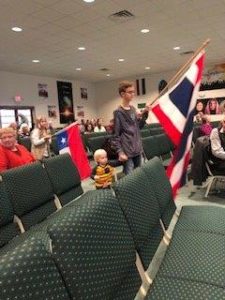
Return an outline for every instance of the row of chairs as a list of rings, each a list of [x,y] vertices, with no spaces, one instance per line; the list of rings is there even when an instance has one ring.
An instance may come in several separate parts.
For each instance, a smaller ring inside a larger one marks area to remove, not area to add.
[[[14,193],[17,185],[17,204],[13,198],[12,204],[27,231],[3,247],[0,256],[0,283],[0,299],[48,299],[105,299],[114,300],[133,299],[141,286],[142,280],[149,280],[145,272],[163,236],[163,230],[159,221],[161,215],[165,223],[169,222],[176,208],[171,199],[172,194],[170,186],[167,180],[157,184],[157,191],[152,193],[152,189],[145,179],[149,171],[153,180],[157,182],[161,175],[166,179],[165,171],[158,160],[152,162],[142,170],[136,170],[132,176],[128,176],[114,185],[114,196],[111,190],[90,191],[82,195],[79,200],[73,201],[47,218],[45,214],[44,220],[36,219],[37,213],[31,215],[32,223],[32,229],[27,223],[24,215],[19,214],[19,209],[24,211],[30,210],[32,205],[34,212],[38,209],[41,199],[49,197],[53,202],[53,196],[48,186],[47,177],[36,167],[37,163],[33,164],[32,174],[28,174],[33,179],[25,177],[20,183],[22,186],[10,181],[18,179],[4,176],[1,184],[5,183],[7,193],[10,183],[13,187],[11,193]],[[136,253],[140,253],[141,261],[139,266],[140,276],[136,264]],[[65,182],[66,170],[61,167],[61,180]],[[142,190],[136,188],[141,184],[140,189],[147,187],[147,191],[143,198]],[[158,199],[163,188],[166,192],[162,199]],[[16,174],[25,175],[24,167],[20,167],[24,172]],[[43,181],[35,182],[41,176]],[[153,173],[149,169],[153,168]],[[162,205],[161,210],[158,205]]]
[[[175,151],[175,147],[174,145],[169,138],[165,133],[160,134],[156,135],[142,138],[142,142],[144,151],[145,159],[149,160],[156,156],[160,158],[165,168],[169,165],[169,164],[173,154],[174,149]]]
[[[224,238],[225,226],[224,219],[225,211],[219,207],[195,206],[183,207],[179,215],[172,197],[172,190],[163,166],[158,158],[154,158],[146,163],[131,174],[124,177],[113,185],[113,190],[104,190],[90,191],[80,196],[79,200],[71,202],[49,218],[47,226],[38,229],[28,234],[23,233],[24,238],[17,239],[17,244],[10,242],[5,253],[0,258],[0,300],[11,299],[39,300],[56,299],[65,300],[74,299],[79,300],[84,299],[133,300],[141,285],[140,291],[146,300],[154,299],[158,300],[165,299],[169,300],[180,299],[215,299],[225,299],[224,282],[225,271],[222,262],[224,258]],[[151,278],[146,271],[154,256],[160,243],[166,244],[168,248],[155,278]],[[174,230],[170,231],[171,218],[178,220]]]
[[[1,247],[8,243],[11,239],[20,233],[26,231],[33,226],[40,223],[53,213],[60,209],[71,201],[79,196],[83,193],[79,174],[71,159],[69,154],[64,154],[49,159],[42,162],[38,161],[34,163],[6,171],[1,174],[0,191],[0,245]]]
[[[18,137],[18,143],[22,145],[29,151],[31,151],[31,138],[29,137],[22,137],[24,138]],[[52,141],[50,145],[50,150],[51,150],[53,154],[57,155],[59,154],[58,143],[57,145],[57,140],[56,136],[53,136],[52,139]]]

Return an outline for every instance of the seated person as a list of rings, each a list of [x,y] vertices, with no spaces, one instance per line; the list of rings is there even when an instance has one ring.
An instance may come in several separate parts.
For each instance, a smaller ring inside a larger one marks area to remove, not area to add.
[[[202,118],[202,125],[200,127],[200,135],[203,136],[210,136],[212,129],[212,125],[210,124],[210,120],[208,116],[206,115],[205,114]]]
[[[21,125],[19,131],[19,138],[29,137],[30,135],[30,129],[28,125],[29,124],[24,123],[22,124]]]
[[[102,125],[103,123],[103,121],[100,117],[97,121],[97,123],[95,127],[94,128],[94,132],[106,132],[106,130],[104,126]]]
[[[215,165],[215,169],[222,172],[220,173],[225,175],[225,117],[222,122],[220,127],[212,129],[210,136],[211,148],[212,155],[212,159]]]
[[[94,132],[93,129],[93,127],[91,123],[90,123],[86,126],[84,134],[89,134]]]
[[[195,121],[197,124],[201,124],[202,122],[202,117],[205,115],[201,112],[199,112],[195,117]]]
[[[95,151],[94,155],[94,159],[97,164],[92,171],[91,178],[95,180],[95,183],[96,189],[101,189],[108,188],[110,187],[112,183],[112,179],[114,171],[114,168],[110,165],[109,165],[106,151],[103,149],[99,149]]]
[[[0,129],[0,142],[1,140],[0,149],[0,171],[2,171],[13,168],[23,165],[28,164],[35,161],[34,157],[33,156],[24,146],[17,144],[16,137],[16,131],[11,128],[4,128]]]

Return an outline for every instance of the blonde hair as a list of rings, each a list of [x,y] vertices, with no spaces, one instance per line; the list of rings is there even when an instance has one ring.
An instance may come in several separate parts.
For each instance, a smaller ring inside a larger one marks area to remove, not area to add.
[[[13,128],[9,127],[5,127],[7,128],[0,128],[0,138],[2,138],[2,135],[5,134],[14,134],[12,135],[16,137],[16,132]]]
[[[103,149],[99,149],[95,151],[94,154],[94,158],[95,162],[98,162],[98,160],[100,156],[105,154],[106,156],[107,154],[107,152]]]
[[[44,116],[38,116],[36,119],[36,125],[40,130],[40,122],[43,121],[43,120],[47,122],[47,118]]]

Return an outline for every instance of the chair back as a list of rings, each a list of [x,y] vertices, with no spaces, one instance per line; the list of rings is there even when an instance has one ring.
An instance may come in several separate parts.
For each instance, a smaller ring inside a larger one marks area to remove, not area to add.
[[[34,237],[32,237],[24,241],[15,248],[13,248],[4,255],[0,257],[0,299],[7,299],[11,300],[16,299],[22,299],[27,300],[31,299],[36,300],[45,300],[50,299],[67,300],[71,299],[67,291],[60,274],[50,254],[46,249],[42,241]]]
[[[33,163],[16,168],[10,169],[1,174],[8,194],[13,207],[14,213],[16,215],[21,219],[24,226],[25,230],[36,224],[40,223],[42,221],[55,211],[56,211],[56,206],[54,200],[54,195],[52,187],[46,172],[42,166],[41,162],[38,161]]]
[[[62,206],[70,202],[75,199],[82,194],[83,194],[83,190],[81,186],[81,181],[79,173],[70,156],[67,152],[66,154],[62,154],[48,159],[43,162],[46,171],[48,175],[50,181],[52,185],[53,190],[59,199]]]
[[[135,265],[136,257],[134,243],[125,219],[116,199],[112,194],[110,190],[99,190],[90,192],[82,195],[82,201],[76,204],[76,209],[67,209],[61,216],[60,220],[49,227],[48,232],[52,241],[53,256],[57,264],[72,299],[102,299],[115,300],[134,299],[141,283],[140,278]]]
[[[16,236],[20,233],[19,227],[18,227],[16,223],[14,223],[14,214],[12,205],[9,198],[3,182],[1,177],[0,184],[0,247],[2,247],[5,245]]]
[[[160,210],[158,201],[155,194],[154,187],[151,186],[145,172],[140,168],[136,168],[133,172],[114,183],[113,187],[116,196],[123,211],[130,228],[135,244],[136,249],[141,259],[144,268],[147,269],[156,251],[163,236],[163,232],[160,223]]]

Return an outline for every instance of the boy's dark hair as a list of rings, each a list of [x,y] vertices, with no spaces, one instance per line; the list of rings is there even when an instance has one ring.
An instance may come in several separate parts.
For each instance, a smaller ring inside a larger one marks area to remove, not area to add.
[[[127,81],[123,81],[119,83],[119,94],[121,95],[122,92],[126,92],[126,89],[130,87],[133,87],[134,86],[133,82]]]

